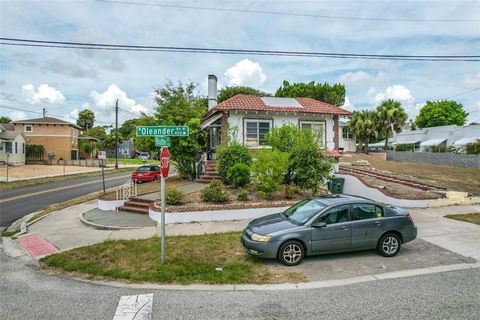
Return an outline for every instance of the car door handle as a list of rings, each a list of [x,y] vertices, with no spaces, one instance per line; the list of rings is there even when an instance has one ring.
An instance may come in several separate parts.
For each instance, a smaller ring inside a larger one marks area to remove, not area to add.
[[[348,228],[348,226],[343,226],[339,228],[342,230],[347,230]]]
[[[381,222],[379,221],[375,221],[374,224],[377,225],[381,225]]]

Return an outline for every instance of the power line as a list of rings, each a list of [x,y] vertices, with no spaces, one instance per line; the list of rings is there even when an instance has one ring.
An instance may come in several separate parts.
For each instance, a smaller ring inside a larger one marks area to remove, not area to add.
[[[291,51],[267,50],[241,49],[208,48],[188,47],[158,46],[134,45],[112,44],[73,42],[11,38],[0,38],[1,41],[8,41],[6,42],[0,42],[1,45],[39,47],[78,49],[99,50],[145,51],[180,52],[222,54],[244,54],[274,56],[285,56],[325,58],[362,59],[385,60],[402,60],[425,61],[463,61],[467,62],[480,61],[480,55],[418,55],[378,54],[341,53],[319,52]]]
[[[12,110],[21,111],[29,113],[38,114],[42,114],[43,116],[43,112],[34,111],[26,109],[24,109],[16,107],[10,107],[2,105],[0,105],[0,108],[10,109]],[[49,114],[52,116],[63,118],[67,118],[69,119],[76,120],[78,119],[68,116],[63,115]],[[98,123],[103,123],[112,124],[112,122],[96,120],[94,121]]]
[[[469,93],[479,90],[480,90],[480,87],[474,89],[467,91],[466,91],[456,94],[450,96],[445,98],[445,100],[455,97]]]
[[[124,1],[104,0],[92,0],[98,2],[115,4],[157,7],[185,9],[198,10],[223,12],[234,12],[260,14],[277,15],[303,17],[327,19],[346,20],[378,21],[383,22],[389,21],[402,22],[479,22],[479,19],[422,19],[390,18],[362,17],[323,15],[303,13],[287,12],[263,10],[242,9],[230,8],[207,7],[166,4]]]

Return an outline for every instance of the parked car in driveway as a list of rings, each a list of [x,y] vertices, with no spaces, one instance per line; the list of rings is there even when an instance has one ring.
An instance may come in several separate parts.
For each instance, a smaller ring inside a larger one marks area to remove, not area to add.
[[[305,256],[338,252],[342,252],[375,249],[382,255],[386,257],[394,257],[399,251],[402,244],[414,240],[417,235],[417,229],[410,214],[404,209],[378,203],[374,201],[359,197],[344,195],[312,198],[301,201],[281,213],[269,215],[251,221],[242,233],[242,243],[246,251],[253,256],[267,258],[276,258],[285,265],[290,266],[299,264]]]
[[[135,181],[136,182],[144,182],[153,181],[161,178],[161,170],[159,166],[151,165],[145,165],[147,166],[142,166],[138,168],[133,172],[132,173],[131,179]]]

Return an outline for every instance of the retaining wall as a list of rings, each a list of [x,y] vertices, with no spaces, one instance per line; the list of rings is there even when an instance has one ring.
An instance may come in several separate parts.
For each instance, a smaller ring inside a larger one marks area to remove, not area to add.
[[[480,155],[461,154],[451,153],[442,153],[420,152],[415,152],[407,151],[403,152],[391,151],[387,151],[387,160],[397,161],[401,162],[424,163],[429,163],[434,164],[456,166],[460,167],[480,169]]]

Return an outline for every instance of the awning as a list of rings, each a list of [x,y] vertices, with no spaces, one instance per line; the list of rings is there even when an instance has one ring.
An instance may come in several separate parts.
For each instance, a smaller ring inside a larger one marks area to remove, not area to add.
[[[219,113],[209,118],[202,122],[201,127],[199,128],[204,129],[222,117],[222,113]]]
[[[421,141],[422,140],[407,140],[405,141],[397,141],[393,143],[392,144],[392,145],[411,144],[415,144]]]
[[[385,140],[382,140],[382,141],[375,143],[371,143],[370,142],[369,147],[384,147],[385,143]],[[390,140],[388,144],[391,144]]]
[[[420,143],[420,146],[424,147],[435,146],[436,146],[446,141],[446,138],[441,138],[443,139],[430,139]]]
[[[476,140],[480,140],[480,137],[467,137],[459,140],[455,141],[453,145],[456,146],[460,147],[465,145],[471,143],[475,142]]]

